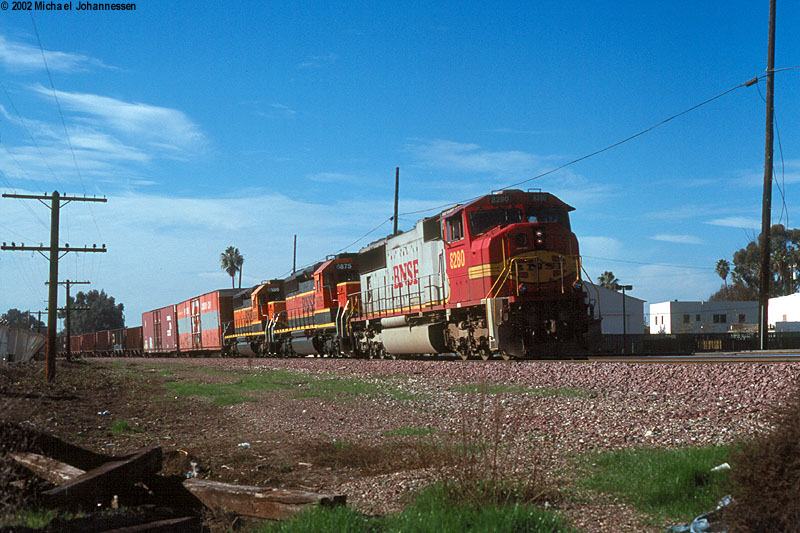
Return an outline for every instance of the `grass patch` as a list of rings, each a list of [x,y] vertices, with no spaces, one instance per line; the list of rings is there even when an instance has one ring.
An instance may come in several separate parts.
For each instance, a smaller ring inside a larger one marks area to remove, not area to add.
[[[231,380],[218,383],[200,382],[193,380],[176,381],[166,383],[167,388],[176,396],[189,397],[189,396],[210,398],[215,405],[232,405],[245,402],[255,402],[259,399],[246,393],[253,393],[283,390],[289,390],[295,387],[298,379],[302,379],[301,375],[288,372],[277,371],[243,375],[238,373],[217,371],[210,374]]]
[[[111,426],[110,430],[112,434],[118,435],[123,434],[136,433],[142,431],[134,426],[131,426],[129,422],[125,420],[116,420]]]
[[[18,527],[25,527],[35,529],[40,529],[45,527],[51,523],[58,515],[56,511],[48,509],[29,509],[6,515],[0,515],[0,522],[3,526]]]
[[[482,394],[491,395],[508,394],[517,395],[528,394],[540,397],[579,397],[588,396],[589,392],[583,389],[577,388],[553,388],[545,387],[535,388],[522,385],[492,384],[488,383],[472,384],[456,385],[450,388],[451,391],[466,394]]]
[[[302,512],[286,522],[266,525],[258,531],[265,533],[274,533],[334,531],[344,531],[354,533],[370,533],[391,532],[396,533],[434,531],[445,533],[458,533],[468,531],[476,533],[506,531],[541,533],[571,532],[564,519],[553,512],[527,504],[471,506],[452,500],[447,491],[442,485],[435,485],[420,492],[411,504],[400,513],[381,517],[367,517],[349,508],[341,507],[332,509],[317,507]]]
[[[293,394],[293,398],[319,398],[334,401],[361,395],[373,395],[381,391],[381,387],[375,384],[353,379],[319,379],[317,380],[310,380],[303,384],[303,389],[298,391]]]
[[[590,475],[584,480],[586,486],[591,489],[616,495],[624,499],[641,511],[659,520],[691,521],[697,515],[714,509],[719,499],[728,493],[728,471],[710,472],[712,468],[728,460],[730,449],[727,445],[702,448],[686,448],[670,450],[644,448],[622,450],[591,456]]]
[[[210,397],[215,405],[231,405],[248,401],[259,401],[251,394],[276,391],[291,391],[292,398],[318,398],[331,401],[346,401],[358,396],[388,394],[396,398],[404,397],[403,393],[395,388],[353,379],[326,378],[285,371],[267,371],[254,374],[250,373],[223,371],[216,369],[196,369],[186,374],[177,379],[174,374],[165,374],[165,377],[171,377],[176,380],[165,383],[168,389],[176,396]],[[203,374],[215,377],[214,382],[203,381]],[[406,395],[409,400],[413,395]]]
[[[333,440],[309,443],[300,450],[302,460],[318,466],[336,468],[350,468],[359,470],[367,474],[376,475],[430,467],[439,467],[454,462],[448,449],[434,443],[406,442],[390,442],[379,445],[370,445],[344,440]]]
[[[431,434],[435,431],[431,428],[421,427],[408,427],[404,426],[396,429],[387,431],[382,434],[387,437],[400,436],[423,436]]]

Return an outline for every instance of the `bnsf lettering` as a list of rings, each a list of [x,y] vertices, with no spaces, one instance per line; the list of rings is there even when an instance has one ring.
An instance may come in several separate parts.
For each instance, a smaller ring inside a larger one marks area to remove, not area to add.
[[[464,249],[453,252],[451,252],[449,256],[449,263],[450,269],[456,269],[465,266],[466,263],[465,258],[465,254]]]
[[[418,285],[418,261],[416,258],[415,260],[393,266],[393,287],[399,289],[405,286]]]

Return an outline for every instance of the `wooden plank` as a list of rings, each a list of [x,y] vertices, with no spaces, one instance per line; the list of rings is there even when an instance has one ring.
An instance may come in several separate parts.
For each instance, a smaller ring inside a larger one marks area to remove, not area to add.
[[[186,488],[208,507],[215,510],[224,510],[243,515],[278,520],[287,518],[308,505],[321,505],[325,506],[344,505],[346,501],[346,495],[337,495],[321,494],[296,490],[278,489],[230,484],[195,478],[190,478],[182,483]]]
[[[203,521],[198,517],[182,517],[152,522],[145,524],[104,531],[107,533],[141,533],[145,532],[152,533],[173,533],[194,532],[199,531]]]
[[[157,472],[161,468],[162,454],[161,448],[156,446],[148,449],[142,450],[128,458],[109,462],[99,467],[89,471],[67,483],[43,493],[45,501],[55,505],[70,502],[92,503],[110,498],[114,495],[124,494],[137,482],[149,475]]]
[[[85,471],[70,465],[45,456],[29,452],[15,452],[10,454],[15,461],[33,472],[40,477],[57,485],[62,485],[84,474]]]

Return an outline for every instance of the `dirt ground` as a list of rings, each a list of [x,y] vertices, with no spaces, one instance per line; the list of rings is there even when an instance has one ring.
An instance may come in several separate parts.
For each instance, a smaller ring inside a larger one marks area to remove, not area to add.
[[[553,495],[552,506],[585,531],[660,531],[629,507],[605,495],[582,494],[570,485],[569,462],[578,455],[622,446],[724,443],[764,426],[769,401],[756,393],[749,399],[741,368],[709,370],[714,377],[729,372],[735,391],[703,385],[697,389],[716,400],[703,408],[689,391],[674,393],[676,385],[688,382],[683,371],[697,379],[697,369],[636,370],[628,366],[610,367],[529,363],[518,367],[507,363],[418,362],[315,360],[125,360],[91,359],[68,363],[59,361],[55,382],[45,384],[42,363],[0,370],[0,422],[41,430],[98,453],[120,455],[158,444],[166,451],[163,474],[184,477],[194,468],[202,478],[240,484],[297,489],[347,495],[349,505],[372,515],[398,511],[414,491],[447,474],[459,462],[446,443],[469,444],[487,440],[501,441],[507,474],[534,475]],[[774,383],[774,375],[797,375],[798,368],[759,370],[753,379]],[[209,524],[228,528],[235,520],[230,517],[209,517]],[[637,374],[663,377],[655,386],[644,386]],[[493,395],[478,393],[477,383],[499,387]],[[179,388],[185,383],[201,383],[205,388],[194,390]]]

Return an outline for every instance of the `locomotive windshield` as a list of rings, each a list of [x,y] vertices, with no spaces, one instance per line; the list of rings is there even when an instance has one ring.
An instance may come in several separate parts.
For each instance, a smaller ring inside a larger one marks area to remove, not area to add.
[[[570,229],[568,213],[563,209],[551,208],[527,208],[526,215],[527,222],[533,223],[554,222],[559,224],[568,230]]]
[[[494,227],[499,226],[505,226],[510,224],[519,223],[523,221],[521,209],[516,208],[500,208],[493,209],[474,211],[469,214],[470,226],[473,235],[478,235],[485,232]]]

